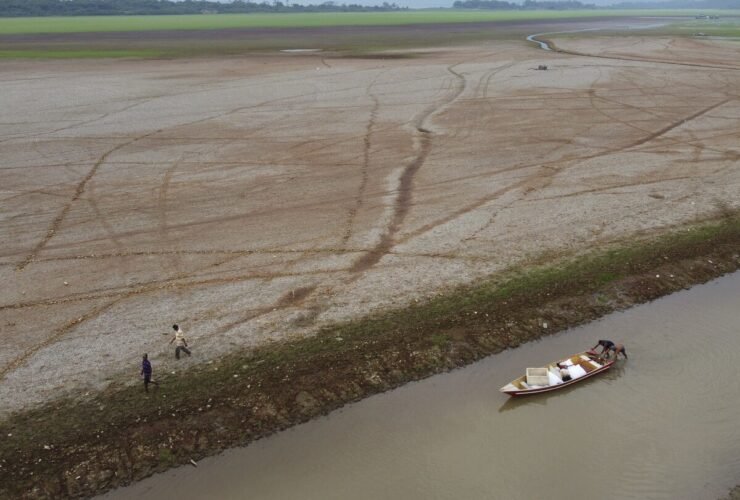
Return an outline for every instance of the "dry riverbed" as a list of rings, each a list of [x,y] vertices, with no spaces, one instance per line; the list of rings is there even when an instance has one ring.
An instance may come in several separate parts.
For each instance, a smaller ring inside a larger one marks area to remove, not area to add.
[[[0,413],[4,416],[0,481],[8,494],[87,495],[264,435],[378,391],[464,363],[545,333],[539,319],[547,317],[550,332],[736,269],[738,242],[734,213],[740,207],[739,70],[728,44],[661,39],[615,47],[603,39],[569,38],[556,43],[565,53],[545,53],[523,42],[501,41],[464,46],[348,57],[326,53],[285,53],[183,61],[9,62],[0,67],[1,151],[0,278],[9,285],[1,289]],[[149,352],[164,388],[146,398],[135,384],[141,352]],[[174,321],[183,324],[193,347],[194,357],[176,363],[164,335]],[[659,240],[664,253],[649,253],[651,239],[710,218],[723,223]],[[598,251],[600,271],[583,262],[570,268],[562,259],[590,252]],[[516,275],[514,268],[540,264],[554,273]],[[602,252],[638,238],[622,257]]]

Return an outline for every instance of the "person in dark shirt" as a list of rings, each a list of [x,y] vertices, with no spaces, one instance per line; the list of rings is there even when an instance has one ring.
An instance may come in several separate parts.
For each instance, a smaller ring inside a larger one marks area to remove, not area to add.
[[[157,382],[152,380],[152,365],[148,359],[148,355],[145,353],[143,356],[141,374],[143,376],[144,382],[145,391],[149,392],[148,386],[151,383],[158,386]]]
[[[601,345],[602,349],[602,350],[600,354],[601,356],[608,355],[608,352],[613,348],[615,344],[612,341],[608,340],[599,340],[597,344],[593,347],[591,349],[592,351]]]

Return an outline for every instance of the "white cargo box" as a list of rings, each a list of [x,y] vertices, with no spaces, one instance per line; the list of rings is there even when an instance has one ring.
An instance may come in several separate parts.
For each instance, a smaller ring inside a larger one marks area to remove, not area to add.
[[[526,381],[528,385],[547,386],[549,385],[549,379],[548,372],[547,368],[526,368]]]

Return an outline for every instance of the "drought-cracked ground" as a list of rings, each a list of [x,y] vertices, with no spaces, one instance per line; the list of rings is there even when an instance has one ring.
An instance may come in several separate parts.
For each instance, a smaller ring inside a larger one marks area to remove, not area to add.
[[[179,370],[235,349],[307,334],[320,325],[395,305],[535,259],[566,253],[685,222],[720,208],[740,208],[740,46],[735,42],[680,38],[550,37],[564,53],[545,52],[523,42],[499,41],[462,47],[417,51],[413,57],[359,58],[306,53],[184,60],[122,61],[5,62],[0,68],[0,274],[0,414],[70,392],[78,395],[111,382],[136,380],[141,353],[148,351],[156,370]],[[182,324],[193,349],[193,357],[175,362],[168,335],[174,322]],[[532,69],[547,63],[549,71]]]

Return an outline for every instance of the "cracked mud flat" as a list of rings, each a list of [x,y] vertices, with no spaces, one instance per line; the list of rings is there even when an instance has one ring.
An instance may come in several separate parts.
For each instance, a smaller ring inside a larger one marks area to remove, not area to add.
[[[0,353],[0,412],[4,414],[67,393],[78,394],[120,381],[135,381],[141,352],[148,352],[156,370],[179,370],[237,349],[308,334],[319,326],[412,300],[544,255],[556,255],[687,222],[718,208],[740,208],[740,68],[736,43],[663,38],[554,38],[558,48],[575,53],[544,53],[522,42],[500,42],[420,53],[417,59],[366,59],[292,55],[185,61],[7,62],[0,69],[0,203],[0,325],[3,347]],[[176,363],[166,337],[173,322],[182,323],[194,356]],[[550,71],[532,71],[539,64],[548,64]]]

